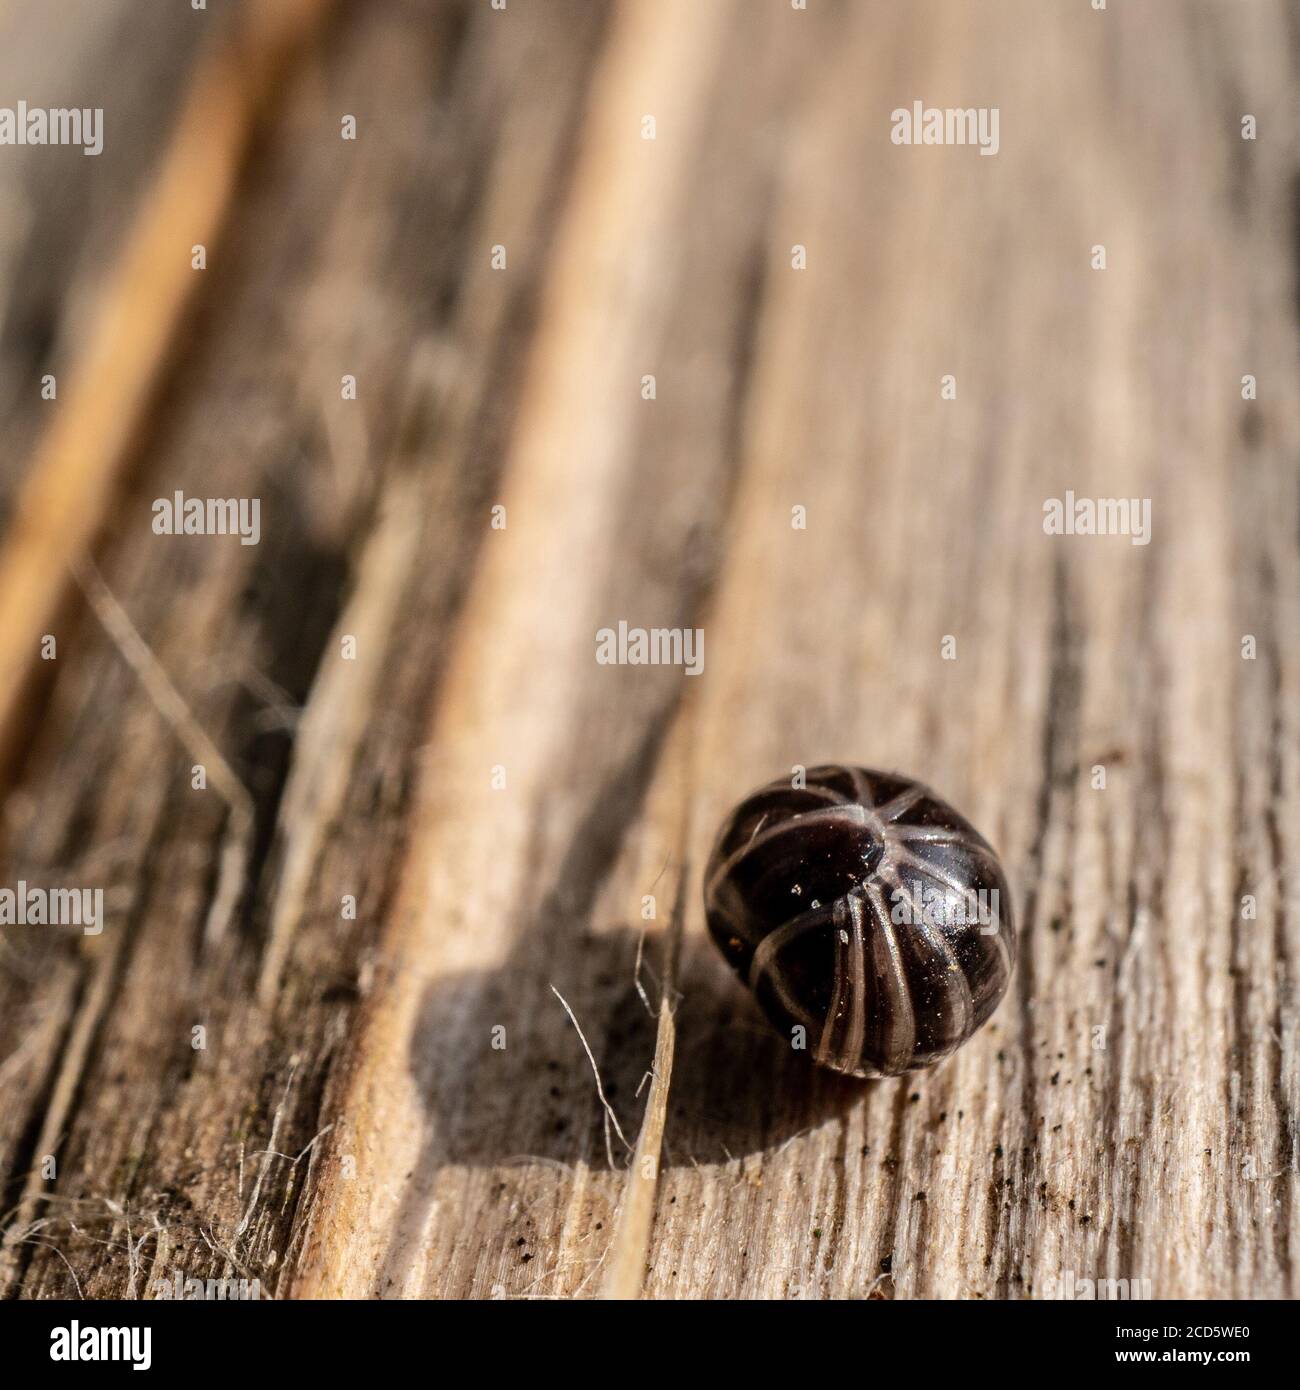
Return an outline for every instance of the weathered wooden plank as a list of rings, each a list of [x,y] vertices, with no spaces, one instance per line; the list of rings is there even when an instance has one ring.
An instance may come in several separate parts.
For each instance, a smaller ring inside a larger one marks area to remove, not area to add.
[[[1294,1110],[1281,1101],[1292,1043],[1287,919],[1252,937],[1252,975],[1282,1030],[1226,1047],[1234,935],[1231,854],[1207,855],[1207,836],[1235,822],[1230,767],[1240,615],[1228,597],[1241,344],[1235,285],[1224,263],[1238,234],[1220,191],[1236,160],[1237,123],[1203,100],[1190,59],[1168,74],[1169,107],[1147,126],[1145,68],[1113,60],[1114,30],[1015,11],[1036,38],[1034,63],[1003,71],[999,39],[954,6],[908,15],[865,7],[844,13],[785,141],[797,151],[770,195],[754,357],[737,434],[742,462],[699,702],[682,708],[691,762],[663,767],[645,796],[675,806],[666,827],[632,817],[613,869],[593,825],[612,810],[589,766],[607,756],[602,721],[623,693],[578,663],[598,605],[557,576],[530,593],[525,575],[548,576],[547,541],[580,522],[570,486],[525,554],[487,567],[464,627],[463,694],[434,720],[435,792],[417,819],[417,887],[395,926],[404,969],[375,1000],[350,1101],[363,1175],[324,1182],[324,1243],[313,1245],[304,1291],[580,1293],[592,1289],[615,1201],[644,1179],[592,1172],[601,1148],[550,1142],[530,1113],[529,1083],[489,1054],[485,1024],[527,1018],[524,1070],[561,1042],[568,1019],[555,1013],[542,1043],[532,1018],[566,952],[529,907],[540,865],[559,864],[569,924],[627,920],[646,846],[669,847],[688,818],[687,865],[700,864],[712,825],[740,789],[792,764],[843,755],[919,771],[966,805],[1006,851],[1027,929],[1017,995],[980,1039],[935,1076],[862,1088],[807,1076],[755,1023],[705,946],[692,888],[663,1178],[645,1288],[651,1294],[1016,1296],[1063,1276],[1144,1278],[1167,1295],[1288,1291]],[[1024,111],[997,160],[890,146],[886,113],[921,86],[942,92],[959,81],[1006,93],[1004,109]],[[1150,497],[1160,525],[1156,547],[1043,536],[1042,501],[1065,492]],[[607,1094],[624,1095],[639,1068],[622,1057],[635,1008],[629,938],[608,985],[577,974]],[[524,414],[508,480],[525,498],[540,492],[548,465],[582,471],[578,427],[562,464],[546,450],[553,431]],[[1242,1179],[1250,1151],[1226,1103],[1244,1052],[1256,1074],[1250,1126],[1276,1161],[1262,1187]],[[621,69],[616,92],[589,117],[600,138],[628,141],[632,106],[657,107]],[[516,945],[490,975],[499,1003],[480,979],[442,995],[449,968],[488,953],[513,912]],[[1276,563],[1294,572],[1294,479],[1273,462]],[[1253,258],[1287,267],[1288,209],[1278,196],[1253,230]],[[585,764],[554,766],[552,722],[577,706]],[[562,314],[601,315],[599,291],[582,288],[557,307],[566,344],[599,336]],[[1120,20],[1121,47],[1149,49],[1174,18]],[[615,386],[578,369],[583,417],[610,406]],[[1218,330],[1184,369],[1182,321],[1208,318]],[[525,788],[492,797],[482,773],[497,758],[517,777],[522,757]],[[1117,115],[1107,124],[1087,106],[1102,81],[1118,85]],[[595,842],[546,851],[558,819]],[[686,439],[700,422],[662,397],[655,404]],[[851,234],[847,210],[878,207],[883,225]],[[419,1165],[420,1192],[391,1159],[404,1143]],[[400,1057],[428,1048],[437,1062],[404,1077]],[[577,386],[547,376],[546,404],[566,403]],[[607,312],[606,343],[635,315],[620,304]],[[788,269],[792,243],[813,247],[807,272]],[[565,653],[546,671],[533,630]],[[1196,459],[1196,491],[1181,487],[1179,457]],[[436,981],[420,1010],[418,970],[429,961]],[[1094,243],[1110,242],[1106,273],[1088,267]],[[1281,787],[1282,738],[1262,759]],[[561,1073],[586,1080],[575,1039]],[[586,774],[588,817],[565,796]],[[940,400],[939,377],[957,375],[958,401]],[[1280,672],[1290,643],[1282,630],[1269,643]],[[1051,196],[1027,210],[1025,194],[1048,178]],[[790,529],[794,504],[808,507],[810,532]],[[1272,1201],[1272,1230],[1245,1235],[1259,1215]],[[505,1167],[516,1136],[534,1159]],[[1182,143],[1196,147],[1200,173],[1177,160]],[[599,225],[596,213],[574,203],[582,232]],[[942,662],[943,635],[957,636],[958,661]],[[1142,176],[1176,163],[1177,185]],[[639,801],[638,781],[623,781],[619,802]]]
[[[609,1171],[583,1046],[550,986],[574,1000],[578,1024],[593,1027],[611,1102],[626,1105],[650,1062],[653,1027],[633,987],[637,933],[624,925],[673,847],[636,837],[636,866],[608,916],[598,895],[634,822],[682,687],[680,671],[636,672],[595,666],[592,634],[632,610],[648,622],[689,622],[711,565],[728,489],[752,289],[757,227],[722,213],[729,206],[762,208],[763,162],[744,162],[721,181],[712,163],[755,113],[741,102],[723,113],[709,98],[718,63],[752,63],[759,41],[725,54],[728,17],[723,7],[632,7],[619,14],[590,104],[586,142],[548,281],[502,499],[509,525],[486,548],[431,734],[423,803],[414,813],[405,874],[385,952],[392,964],[367,1007],[367,1030],[322,1173],[322,1220],[306,1242],[300,1293],[446,1294],[547,1291],[554,1264],[563,1291],[594,1290],[623,1175]],[[663,367],[657,389],[682,401],[659,426],[660,400],[642,400],[640,378]],[[643,142],[638,131],[646,109],[676,133],[672,141]],[[725,293],[690,292],[703,265]],[[671,233],[683,220],[691,232],[685,250]],[[685,352],[701,365],[693,380],[680,365]],[[673,896],[671,876],[659,885],[666,912]],[[493,1049],[493,1026],[503,1027],[505,1048]]]
[[[297,89],[235,206],[219,282],[100,557],[107,583],[250,795],[253,830],[241,838],[219,797],[189,792],[190,753],[88,611],[61,632],[58,677],[5,814],[8,875],[108,882],[116,925],[80,943],[6,931],[0,965],[0,1159],[10,1170],[6,1291],[146,1295],[158,1272],[248,1273],[282,1296],[1044,1297],[1062,1277],[1143,1279],[1154,1296],[1294,1296],[1297,1169],[1296,873],[1300,866],[1300,416],[1286,366],[1295,354],[1296,31],[1284,4],[1085,6],[630,4],[561,7],[512,4],[348,10],[313,80]],[[705,939],[698,876],[716,823],[752,784],[828,757],[899,767],[930,781],[990,834],[1009,869],[1022,936],[1014,988],[987,1029],[936,1072],[866,1086],[812,1073],[764,1024]],[[160,541],[147,532],[148,498],[173,487],[265,498],[261,549]],[[893,145],[889,112],[914,101],[1000,107],[1000,152]],[[704,629],[705,671],[597,665],[592,634],[618,622]],[[1151,541],[1044,534],[1043,503],[1066,494],[1150,499]],[[250,881],[223,933],[219,865],[234,845]],[[336,142],[339,110],[358,113],[361,143]],[[341,373],[359,376],[359,401],[337,400]],[[23,1176],[55,1151],[58,1180]]]
[[[6,1166],[27,1194],[8,1230],[8,1274],[29,1295],[72,1290],[70,1265],[85,1293],[146,1292],[154,1272],[247,1272],[274,1287],[310,1153],[293,1161],[323,1126],[320,1096],[383,904],[427,702],[441,667],[443,634],[471,571],[498,439],[511,395],[515,353],[564,172],[599,16],[569,9],[554,26],[526,13],[512,28],[449,6],[422,16],[391,10],[352,15],[334,39],[321,82],[300,88],[222,249],[223,290],[200,324],[204,351],[191,358],[151,442],[139,489],[123,503],[103,572],[163,668],[249,788],[257,817],[247,850],[251,883],[223,940],[202,940],[228,829],[219,798],[190,791],[190,755],[89,616],[59,631],[61,674],[9,812],[8,861],[15,877],[108,880],[112,917],[102,936],[77,943],[32,931],[7,942],[17,954],[1,1016],[14,1062],[4,1127]],[[263,544],[152,536],[149,497],[179,488],[189,495],[261,496]],[[317,805],[318,774],[292,767],[299,707],[309,756],[337,760],[348,790]],[[490,274],[479,219],[517,249],[515,279]],[[373,145],[343,145],[336,82]],[[357,637],[359,679],[341,691],[342,635]],[[17,1052],[31,1019],[49,1021],[50,1049]],[[272,1012],[254,1006],[258,976],[282,976]],[[518,83],[532,62],[552,71],[551,91]],[[411,118],[448,131],[434,158]],[[303,816],[275,830],[282,790]],[[342,373],[357,375],[359,400],[339,401]],[[53,1147],[59,1180],[41,1181],[40,1158]],[[356,923],[340,920],[345,892],[362,904]],[[207,1051],[190,1049],[192,1025],[208,1027]],[[513,133],[529,131],[530,157],[522,168]],[[430,249],[430,227],[464,229]],[[88,1030],[81,1048],[55,1021]],[[267,931],[275,942],[273,967],[261,952]]]

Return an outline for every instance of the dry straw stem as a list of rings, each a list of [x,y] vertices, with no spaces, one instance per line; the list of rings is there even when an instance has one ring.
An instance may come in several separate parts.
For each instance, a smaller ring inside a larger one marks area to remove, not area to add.
[[[604,1112],[604,1123],[607,1158],[610,1167],[615,1166],[610,1135],[611,1126],[626,1149],[632,1151],[632,1146],[627,1140],[617,1116],[605,1093],[598,1066],[588,1041],[570,1005],[553,983],[551,989],[573,1024],[593,1072],[598,1098]]]
[[[139,678],[151,700],[192,757],[204,767],[212,784],[228,805],[230,819],[221,856],[217,885],[202,933],[205,946],[214,946],[221,940],[237,906],[244,883],[254,820],[252,797],[197,720],[91,561],[85,558],[74,565],[76,579],[92,609],[121,654]]]
[[[53,629],[66,600],[72,563],[92,547],[109,512],[123,470],[165,366],[175,332],[202,280],[191,267],[192,245],[212,247],[220,234],[259,115],[292,54],[318,31],[332,0],[248,0],[202,63],[155,182],[140,209],[119,261],[107,272],[85,346],[72,365],[61,403],[28,469],[0,555],[0,767],[8,766],[21,745],[27,695],[42,636]]]

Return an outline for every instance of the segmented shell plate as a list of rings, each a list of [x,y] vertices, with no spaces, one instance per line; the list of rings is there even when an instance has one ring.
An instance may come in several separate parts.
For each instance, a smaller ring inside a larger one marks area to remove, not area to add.
[[[789,1037],[801,1038],[816,1062],[859,1078],[893,1075],[933,1065],[956,1049],[992,1014],[1007,988],[1016,954],[1012,907],[1003,871],[991,847],[969,822],[919,782],[859,767],[828,765],[808,769],[803,788],[778,780],[756,791],[737,807],[722,828],[705,873],[705,905],[710,934],[776,1026]]]

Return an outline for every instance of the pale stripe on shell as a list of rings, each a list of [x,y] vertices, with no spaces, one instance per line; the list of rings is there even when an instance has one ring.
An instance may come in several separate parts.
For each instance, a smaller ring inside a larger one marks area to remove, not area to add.
[[[968,889],[939,866],[918,857],[906,847],[899,847],[896,858],[910,865],[914,871],[929,877],[960,896],[966,897]],[[1001,918],[999,914],[997,929],[984,934],[995,938],[1005,973],[1009,977],[1013,964],[1005,934],[1001,928]],[[963,847],[969,842],[961,841]]]
[[[942,929],[928,920],[921,904],[917,902],[914,892],[902,881],[892,864],[882,870],[882,876],[894,891],[903,893],[911,908],[915,926],[934,954],[942,958],[945,966],[943,978],[948,990],[948,995],[961,1019],[960,1025],[955,1031],[954,1049],[968,1034],[974,1021],[974,1002],[968,979],[962,970],[954,952]]]
[[[905,1068],[911,1060],[916,1040],[915,1008],[902,959],[900,945],[884,899],[879,879],[873,878],[865,887],[876,913],[877,930],[871,934],[871,943],[878,984],[883,990],[888,975],[892,977],[891,1008],[878,1011],[886,1022],[882,1071],[891,1072]],[[860,1055],[852,1060],[852,1065],[860,1067]]]
[[[834,1035],[842,1009],[847,972],[844,967],[845,956],[854,949],[853,944],[844,922],[847,912],[847,899],[841,899],[834,905],[832,918],[833,944],[835,955],[834,979],[832,995],[823,1023],[817,1051],[817,1059],[824,1064],[835,1060]]]

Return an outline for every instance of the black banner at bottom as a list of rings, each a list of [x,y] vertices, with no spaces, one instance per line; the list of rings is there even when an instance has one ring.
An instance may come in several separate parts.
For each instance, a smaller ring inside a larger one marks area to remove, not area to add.
[[[1166,1365],[1283,1369],[1293,1363],[1284,1329],[1292,1317],[1290,1304],[1239,1302],[1201,1303],[1082,1300],[944,1303],[870,1301],[851,1303],[672,1303],[657,1305],[576,1303],[560,1306],[550,1300],[467,1303],[218,1301],[197,1299],[138,1302],[9,1302],[0,1310],[0,1339],[7,1371],[56,1372],[74,1366],[85,1372],[239,1375],[250,1370],[290,1369],[301,1375],[373,1371],[397,1356],[428,1358],[445,1348],[481,1360],[483,1375],[524,1374],[557,1366],[601,1345],[604,1368],[617,1376],[622,1356],[606,1362],[612,1335],[634,1361],[655,1347],[675,1359],[725,1329],[728,1371],[754,1347],[756,1369],[773,1374],[785,1348],[808,1356],[814,1330],[898,1337],[890,1359],[915,1355],[929,1378],[947,1366],[966,1371],[977,1353],[1021,1374],[1054,1373],[1066,1363],[1072,1371]],[[753,1318],[755,1337],[742,1335]],[[860,1343],[869,1358],[872,1342]]]

